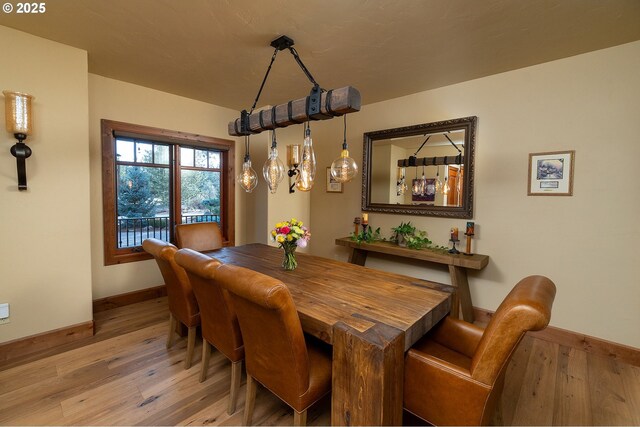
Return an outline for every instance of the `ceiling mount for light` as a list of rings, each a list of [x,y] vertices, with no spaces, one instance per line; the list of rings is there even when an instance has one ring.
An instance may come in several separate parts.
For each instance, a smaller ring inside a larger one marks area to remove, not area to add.
[[[272,58],[252,107],[249,111],[243,110],[240,117],[229,123],[228,132],[230,136],[246,136],[277,128],[306,122],[310,120],[324,120],[345,114],[359,111],[361,106],[361,99],[359,91],[351,86],[344,87],[327,91],[320,86],[303,63],[294,47],[294,40],[287,36],[283,35],[271,41],[270,45],[275,49]],[[312,88],[308,96],[277,105],[269,109],[263,110],[253,113],[265,84],[274,61],[278,52],[286,49],[289,50],[300,67],[312,84]]]
[[[285,35],[283,35],[276,39],[271,42],[270,45],[280,51],[291,47],[294,45],[294,41],[292,39]]]

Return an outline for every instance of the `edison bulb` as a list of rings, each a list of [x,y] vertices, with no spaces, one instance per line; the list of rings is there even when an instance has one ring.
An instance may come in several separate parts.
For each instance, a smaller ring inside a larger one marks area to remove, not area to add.
[[[424,167],[423,170],[422,176],[420,180],[420,194],[424,196],[427,192],[427,181],[424,172]]]
[[[285,167],[283,163],[278,156],[277,148],[273,147],[270,150],[270,154],[263,167],[263,176],[266,181],[270,191],[272,194],[276,193],[279,184],[285,176]]]
[[[339,182],[344,183],[350,181],[356,175],[358,171],[358,167],[354,159],[350,157],[347,149],[343,149],[339,158],[334,161],[331,165],[331,174],[334,179]]]
[[[442,194],[444,190],[444,185],[441,179],[440,180],[439,170],[439,166],[438,166],[435,184],[435,188],[436,192]]]
[[[299,171],[296,182],[296,188],[301,191],[310,191],[314,183],[316,171],[316,162],[315,155],[312,144],[312,141],[309,128],[307,129],[302,149],[301,158],[301,162],[299,167]]]
[[[412,185],[412,195],[421,195],[421,184],[420,186],[421,180],[417,179],[414,179]]]
[[[254,189],[257,185],[258,178],[256,173],[251,166],[251,160],[246,160],[243,164],[241,173],[237,176],[236,180],[245,191],[249,193]]]

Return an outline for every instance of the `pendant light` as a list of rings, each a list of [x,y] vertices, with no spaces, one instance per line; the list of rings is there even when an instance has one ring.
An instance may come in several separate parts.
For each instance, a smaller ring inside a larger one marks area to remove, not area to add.
[[[311,133],[308,121],[305,125],[305,135],[302,149],[301,162],[299,167],[299,171],[296,182],[296,188],[301,191],[310,191],[314,183],[316,172],[316,161],[312,143]]]
[[[405,176],[405,169],[404,167],[400,167],[399,169],[398,167],[397,191],[397,196],[401,196],[404,195],[407,189],[406,181]]]
[[[346,115],[344,115],[344,132],[341,156],[331,164],[331,176],[337,181],[343,183],[350,181],[358,173],[358,167],[354,159],[350,157],[346,140]]]
[[[254,189],[257,185],[258,178],[256,173],[251,166],[251,162],[249,152],[249,136],[245,136],[245,153],[244,160],[241,173],[237,176],[236,180],[245,191],[249,193]]]
[[[415,179],[413,180],[412,187],[412,195],[421,195],[420,180],[418,180],[417,175],[417,167],[415,170]]]
[[[427,181],[425,175],[425,167],[423,163],[422,176],[420,180],[420,192],[423,197],[426,194],[427,190]]]
[[[441,194],[443,193],[444,185],[441,179],[440,180],[439,170],[439,166],[437,166],[437,170],[435,186],[436,193],[440,193]]]
[[[272,144],[270,149],[269,156],[263,167],[263,175],[272,194],[276,193],[279,184],[285,176],[285,167],[278,155],[276,136],[275,128],[272,132]]]

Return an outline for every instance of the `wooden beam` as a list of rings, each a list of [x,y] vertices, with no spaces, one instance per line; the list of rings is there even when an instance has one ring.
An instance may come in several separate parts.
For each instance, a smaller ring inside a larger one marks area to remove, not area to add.
[[[255,134],[276,128],[303,123],[309,120],[324,120],[345,114],[359,111],[361,107],[361,97],[359,92],[355,87],[348,86],[321,93],[321,103],[320,113],[311,117],[307,116],[307,104],[309,96],[278,105],[274,107],[255,112],[249,115],[249,133]],[[228,123],[228,133],[232,136],[242,136],[241,125],[241,119],[238,118]]]
[[[400,159],[396,162],[398,167],[412,167],[423,166],[446,165],[451,165],[464,164],[464,156],[459,156],[454,156],[429,157],[405,159]]]

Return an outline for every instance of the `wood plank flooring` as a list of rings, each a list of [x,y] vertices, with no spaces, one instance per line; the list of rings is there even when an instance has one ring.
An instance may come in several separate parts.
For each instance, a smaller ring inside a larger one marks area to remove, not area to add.
[[[201,342],[197,346],[192,367],[184,371],[183,362],[186,351],[186,339],[178,339],[171,349],[164,348],[169,318],[166,297],[96,313],[96,336],[54,349],[49,349],[23,359],[6,362],[0,365],[0,425],[241,425],[244,405],[244,377],[236,413],[231,415],[226,414],[230,376],[230,363],[219,353],[213,350],[207,381],[199,383]],[[509,366],[500,408],[494,418],[494,423],[508,425],[640,425],[640,368],[527,336],[516,352]],[[259,388],[253,422],[260,425],[292,425],[292,411],[267,390]],[[326,398],[308,412],[308,425],[330,425],[330,399]]]

